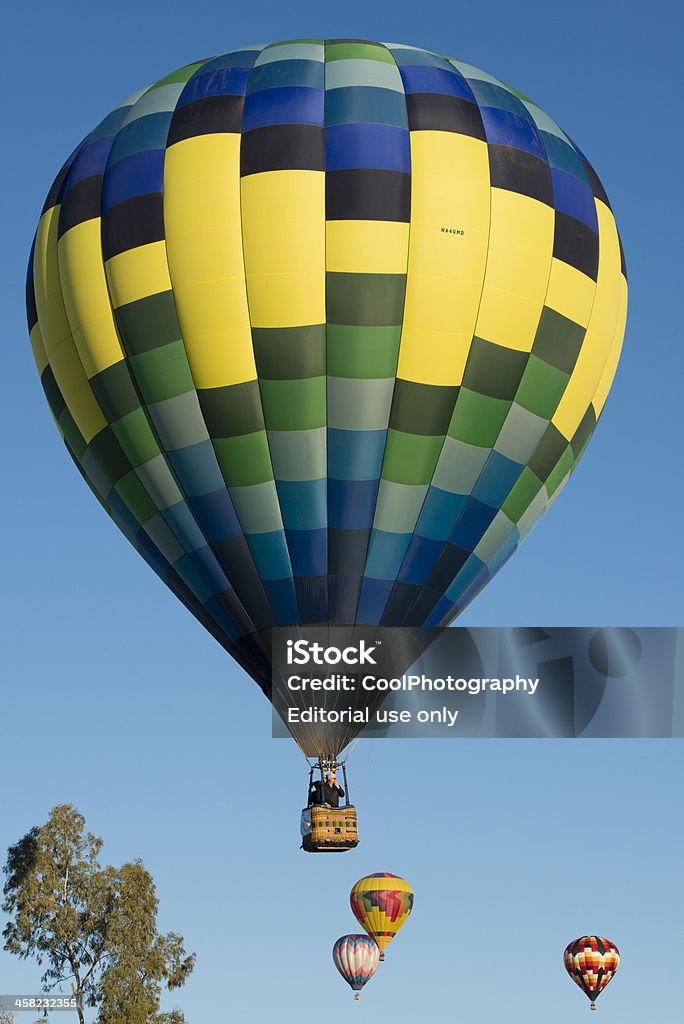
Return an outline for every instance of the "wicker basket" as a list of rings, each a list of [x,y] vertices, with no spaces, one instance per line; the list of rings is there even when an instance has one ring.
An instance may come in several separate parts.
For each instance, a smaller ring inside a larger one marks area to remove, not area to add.
[[[310,807],[311,832],[304,836],[302,840],[302,848],[308,852],[339,852],[355,848],[358,844],[358,833],[356,807],[350,805],[338,808],[328,808],[320,806]]]

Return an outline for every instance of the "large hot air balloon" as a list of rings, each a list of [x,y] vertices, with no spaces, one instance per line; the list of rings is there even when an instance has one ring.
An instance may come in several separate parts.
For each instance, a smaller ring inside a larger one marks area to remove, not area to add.
[[[32,346],[48,402],[68,451],[102,506],[163,581],[270,697],[272,628],[285,625],[440,626],[450,622],[505,563],[564,486],[594,431],[616,370],[625,325],[627,285],[616,221],[597,175],[573,141],[530,99],[469,64],[406,45],[350,40],[296,40],[242,48],[188,65],[135,94],[106,117],[71,154],[48,193],[29,260],[27,302]],[[306,752],[335,758],[361,725],[334,740],[296,737]]]
[[[351,934],[340,937],[334,944],[332,954],[335,965],[342,976],[355,993],[354,999],[359,999],[359,993],[375,972],[378,965],[380,954],[379,948],[374,940],[366,935]]]
[[[398,876],[383,871],[362,878],[353,887],[350,894],[350,902],[353,913],[368,935],[374,939],[380,950],[380,959],[384,960],[384,950],[406,921],[412,910],[414,901],[414,894],[409,884]]]
[[[568,944],[564,952],[564,965],[569,975],[590,1000],[590,1010],[596,1010],[595,1001],[613,977],[620,963],[620,956],[617,947],[608,939],[593,935],[587,935],[579,938]]]

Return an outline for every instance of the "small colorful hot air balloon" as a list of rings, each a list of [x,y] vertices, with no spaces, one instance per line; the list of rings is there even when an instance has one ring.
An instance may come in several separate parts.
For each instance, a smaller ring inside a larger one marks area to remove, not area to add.
[[[380,951],[376,942],[367,935],[355,934],[341,936],[334,944],[332,954],[335,965],[342,976],[355,993],[354,998],[358,1000],[360,991],[370,979],[376,971],[380,956]]]
[[[406,921],[413,907],[414,894],[409,884],[403,879],[391,873],[379,872],[360,879],[354,886],[350,894],[350,900],[352,911],[365,930],[376,942],[380,950],[380,960],[384,960],[384,950]]]
[[[564,954],[564,965],[570,976],[591,1001],[590,1010],[596,1010],[595,1001],[617,971],[620,960],[619,952],[614,943],[605,938],[594,935],[586,935],[575,940],[566,947]]]

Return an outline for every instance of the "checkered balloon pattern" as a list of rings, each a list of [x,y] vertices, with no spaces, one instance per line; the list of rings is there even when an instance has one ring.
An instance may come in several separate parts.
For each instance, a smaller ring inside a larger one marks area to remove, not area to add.
[[[343,623],[395,626],[447,625],[506,562],[565,485],[594,431],[616,371],[625,325],[628,286],[618,231],[605,190],[582,151],[534,101],[467,63],[404,44],[306,39],[241,48],[186,66],[135,94],[105,117],[70,156],[47,194],[28,265],[27,304],[31,342],[45,394],[67,449],[98,501],[162,580],[268,693],[270,684],[270,630],[276,625]]]
[[[612,979],[620,964],[620,956],[617,947],[609,939],[591,935],[579,938],[568,944],[564,953],[564,965],[569,975],[593,1003],[598,996]]]

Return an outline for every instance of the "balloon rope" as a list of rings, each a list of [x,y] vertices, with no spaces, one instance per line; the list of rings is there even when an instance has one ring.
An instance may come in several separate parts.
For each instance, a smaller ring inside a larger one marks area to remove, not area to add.
[[[373,745],[374,741],[372,737],[369,741],[367,758],[360,778],[355,784],[355,789],[357,792],[362,789],[367,777],[371,758],[373,750]]]

